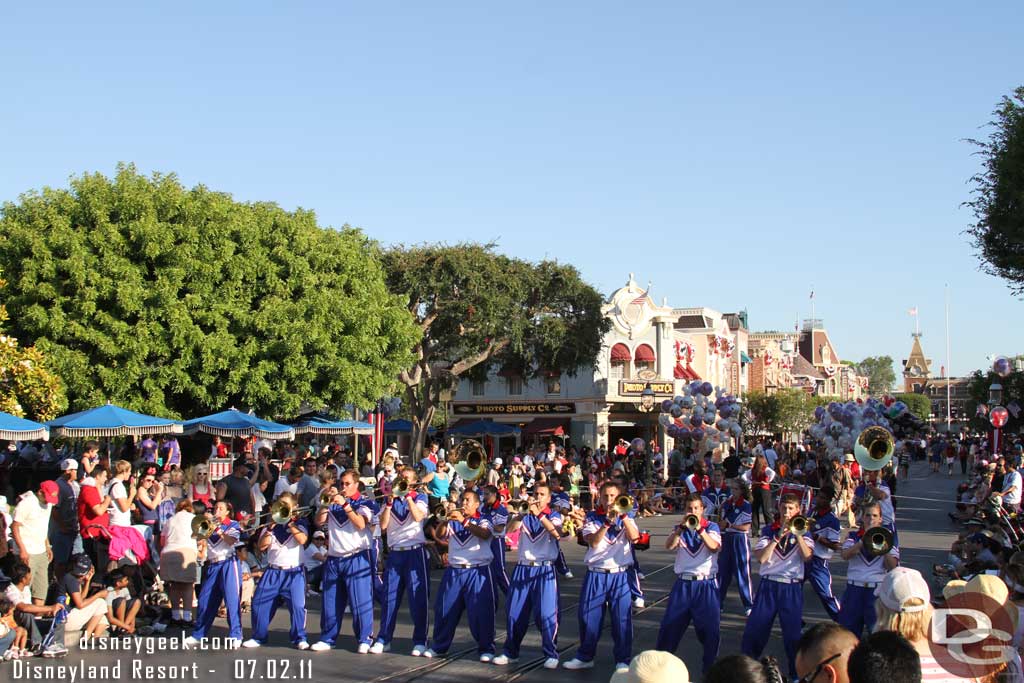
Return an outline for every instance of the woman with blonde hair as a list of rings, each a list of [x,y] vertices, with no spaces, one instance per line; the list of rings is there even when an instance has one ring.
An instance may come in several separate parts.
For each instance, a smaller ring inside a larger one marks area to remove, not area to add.
[[[209,470],[209,464],[204,462],[186,470],[186,485],[185,487],[186,497],[194,501],[202,501],[208,510],[212,510],[215,491],[210,479]]]

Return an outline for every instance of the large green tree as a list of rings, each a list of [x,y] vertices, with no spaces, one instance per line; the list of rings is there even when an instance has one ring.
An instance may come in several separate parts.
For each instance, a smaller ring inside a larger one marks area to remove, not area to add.
[[[414,315],[421,335],[414,347],[415,358],[399,375],[404,391],[404,400],[413,421],[412,452],[418,454],[443,394],[454,391],[462,377],[482,378],[496,364],[506,364],[522,372],[526,379],[551,371],[571,374],[595,364],[610,323],[601,312],[603,297],[571,266],[551,261],[531,262],[498,254],[492,245],[471,244],[400,246],[385,252],[384,261],[391,290],[408,298],[408,310]]]
[[[21,346],[16,338],[4,332],[8,316],[5,306],[0,302],[0,410],[19,416],[44,421],[57,417],[67,404],[63,385],[58,377],[50,370],[48,362],[44,355],[38,348]],[[0,277],[0,293],[7,283]]]
[[[66,384],[72,408],[81,409],[110,400],[138,410],[170,416],[192,416],[234,405],[277,416],[296,414],[301,404],[338,409],[348,402],[364,406],[393,389],[399,368],[408,367],[417,332],[402,299],[388,291],[377,247],[357,229],[323,229],[309,210],[286,211],[274,203],[242,203],[202,186],[185,188],[174,175],[142,176],[131,166],[120,166],[114,179],[95,173],[71,179],[70,188],[32,191],[0,211],[0,263],[9,279],[7,302],[14,332],[46,353]]]
[[[971,180],[974,186],[972,199],[965,204],[974,211],[975,221],[967,231],[971,236],[985,271],[1004,279],[1015,294],[1024,294],[1024,87],[1019,87],[1009,96],[1004,96],[993,114],[993,119],[990,123],[991,133],[986,140],[971,140],[978,148],[983,168]]]
[[[780,432],[779,426],[780,422],[780,403],[778,397],[773,394],[768,394],[762,391],[753,391],[744,395],[742,400],[743,410],[743,428],[746,436],[758,436],[764,434],[774,434]]]
[[[910,393],[899,393],[894,395],[894,398],[905,403],[912,414],[913,414],[926,423],[927,423],[931,414],[931,400],[926,396],[922,394]]]
[[[894,369],[894,360],[889,356],[866,357],[854,366],[858,375],[869,378],[868,394],[872,396],[881,396],[887,394],[892,388],[896,380],[896,375]]]

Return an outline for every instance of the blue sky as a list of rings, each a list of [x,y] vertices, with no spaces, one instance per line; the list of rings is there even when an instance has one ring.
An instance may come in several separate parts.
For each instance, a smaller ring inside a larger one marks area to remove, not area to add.
[[[513,3],[445,2],[393,3],[9,3],[0,13],[6,31],[0,47],[5,106],[0,107],[0,200],[33,188],[65,185],[69,176],[91,170],[112,173],[119,160],[233,193],[240,200],[266,200],[313,209],[325,225],[355,224],[382,242],[494,240],[511,255],[569,261],[606,294],[633,273],[673,306],[706,305],[724,311],[747,308],[753,329],[788,329],[810,313],[809,291],[843,359],[885,354],[905,358],[914,328],[906,309],[918,305],[924,346],[936,370],[944,363],[943,290],[950,283],[953,374],[984,366],[988,355],[1022,353],[1022,306],[999,280],[982,274],[962,233],[972,216],[961,206],[978,163],[964,137],[980,136],[999,98],[1024,82],[1023,6],[1018,2],[794,3],[641,3],[524,1]]]

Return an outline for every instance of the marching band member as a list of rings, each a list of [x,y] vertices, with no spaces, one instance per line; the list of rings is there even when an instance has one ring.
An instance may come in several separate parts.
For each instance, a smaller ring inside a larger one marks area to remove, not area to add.
[[[206,541],[206,559],[202,569],[202,583],[198,601],[197,624],[190,637],[184,641],[185,650],[198,645],[210,629],[223,600],[226,609],[229,629],[229,647],[236,647],[241,644],[242,632],[240,611],[241,603],[242,570],[236,554],[235,546],[241,535],[239,523],[231,519],[233,511],[231,504],[222,500],[216,503],[213,514],[218,526]]]
[[[551,496],[550,507],[556,510],[562,515],[563,519],[568,517],[574,508],[570,495],[565,489],[568,483],[568,478],[565,474],[553,477],[549,481]],[[556,572],[568,579],[574,578],[566,560],[562,548],[558,545],[558,555],[555,565]]]
[[[502,593],[507,596],[510,584],[505,565],[505,542],[504,538],[509,515],[507,509],[502,503],[496,485],[490,484],[482,487],[483,504],[481,508],[481,513],[489,517],[492,525],[492,534],[490,543],[492,555],[491,571],[492,579],[496,587],[501,589]],[[497,591],[494,596],[497,602]]]
[[[380,508],[375,499],[371,499],[372,503],[373,515],[371,519],[371,540],[369,550],[374,601],[383,606],[383,580],[381,571],[380,560],[382,544],[382,527],[380,515]],[[364,494],[366,486],[360,481],[359,487],[360,495]]]
[[[623,490],[616,483],[606,482],[600,489],[600,506],[587,514],[582,530],[584,540],[588,545],[584,560],[588,570],[583,582],[579,607],[580,645],[573,659],[563,664],[566,669],[574,670],[592,668],[606,607],[611,617],[616,671],[628,671],[632,648],[632,636],[631,590],[627,576],[632,567],[631,544],[639,538],[640,533],[634,519],[615,510],[615,505]]]
[[[811,534],[814,539],[813,555],[805,568],[805,579],[810,581],[824,608],[833,621],[837,620],[840,607],[832,589],[832,578],[829,564],[835,550],[840,550],[840,523],[831,507],[835,492],[831,486],[825,486],[817,492],[815,503],[816,508],[812,518]]]
[[[860,527],[849,535],[843,545],[841,552],[842,558],[848,561],[847,578],[847,587],[840,601],[841,607],[836,621],[859,637],[865,628],[871,633],[876,622],[875,603],[875,590],[884,577],[886,572],[896,567],[899,562],[899,550],[895,544],[885,554],[875,556],[867,552],[864,542],[864,535],[873,528],[884,527],[880,502],[869,502],[861,510]]]
[[[458,624],[464,610],[468,610],[469,630],[477,643],[480,662],[490,663],[494,660],[495,614],[496,597],[491,574],[492,553],[491,549],[492,523],[489,517],[480,513],[480,498],[476,491],[465,491],[460,498],[460,509],[449,511],[447,520],[439,525],[437,537],[448,540],[448,565],[441,581],[435,607],[433,646],[422,654],[426,657],[444,656],[450,647]]]
[[[328,557],[324,564],[322,584],[323,605],[321,616],[321,640],[311,646],[312,651],[327,651],[333,647],[339,631],[341,619],[347,605],[351,609],[354,633],[358,643],[358,653],[369,653],[372,638],[373,616],[372,572],[369,553],[372,531],[371,524],[375,507],[370,499],[360,496],[358,475],[353,469],[342,473],[339,483],[342,492],[330,489],[335,494],[332,504],[319,510],[316,516],[317,527],[327,524],[329,542]]]
[[[895,524],[895,515],[892,500],[891,490],[882,478],[880,470],[865,471],[862,483],[854,490],[854,507],[859,510],[865,502],[873,501],[879,503],[882,519],[882,526],[893,532],[895,545],[898,545],[898,535]]]
[[[557,635],[559,594],[554,565],[558,557],[561,534],[562,516],[559,511],[551,509],[551,490],[548,484],[542,482],[535,485],[534,498],[529,501],[529,513],[512,518],[509,524],[509,531],[520,530],[517,565],[513,571],[507,605],[507,637],[503,653],[493,660],[495,665],[506,665],[518,659],[521,644],[531,617],[541,633],[543,651],[546,657],[543,666],[547,669],[557,669],[559,662],[556,641]]]
[[[706,518],[720,520],[724,503],[732,496],[732,491],[726,483],[723,469],[716,467],[712,474],[710,487],[700,493],[703,499],[704,507],[704,514]]]
[[[775,617],[779,617],[791,678],[795,679],[795,656],[796,646],[801,634],[801,622],[803,606],[803,580],[805,563],[812,557],[814,540],[809,534],[795,533],[789,528],[790,521],[799,516],[800,506],[798,498],[790,494],[780,499],[780,521],[763,527],[760,538],[753,549],[761,566],[759,570],[761,578],[743,634],[741,646],[742,653],[755,659],[760,657],[770,637]]]
[[[305,606],[306,588],[305,574],[301,561],[302,550],[309,538],[309,524],[307,519],[292,518],[284,525],[272,523],[263,530],[258,541],[259,552],[266,554],[267,567],[256,587],[252,602],[252,637],[242,644],[248,648],[258,647],[267,641],[268,629],[280,601],[287,601],[290,612],[290,641],[301,651],[309,648],[305,630],[306,610]],[[293,511],[299,509],[294,495],[286,493],[279,500],[292,506]]]
[[[690,528],[684,523],[675,527],[665,543],[666,550],[676,550],[674,569],[677,576],[661,624],[655,649],[674,653],[692,619],[699,640],[703,646],[703,673],[708,671],[718,654],[720,639],[720,601],[717,580],[717,554],[721,547],[721,535],[718,525],[704,518],[704,505],[702,497],[693,492],[684,501],[683,515],[696,519],[696,528]]]
[[[413,656],[421,656],[426,650],[429,589],[429,575],[424,523],[429,513],[427,496],[416,490],[417,478],[414,468],[404,466],[398,476],[409,485],[405,496],[394,494],[387,502],[380,516],[382,528],[386,529],[389,549],[384,574],[384,588],[380,627],[376,639],[370,651],[375,654],[389,650],[404,592],[408,589],[410,610],[413,623]]]
[[[720,591],[720,603],[724,609],[725,598],[734,576],[737,580],[741,601],[748,617],[753,603],[751,596],[750,561],[750,547],[747,535],[751,527],[751,504],[749,500],[749,488],[743,480],[736,478],[729,484],[733,496],[723,504],[719,523],[723,533],[722,548],[718,556]]]

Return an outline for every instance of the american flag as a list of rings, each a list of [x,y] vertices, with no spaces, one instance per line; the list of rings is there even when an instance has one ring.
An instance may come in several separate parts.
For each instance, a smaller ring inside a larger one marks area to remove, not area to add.
[[[911,316],[917,316],[918,314],[918,307],[915,307],[908,309],[907,313]]]

